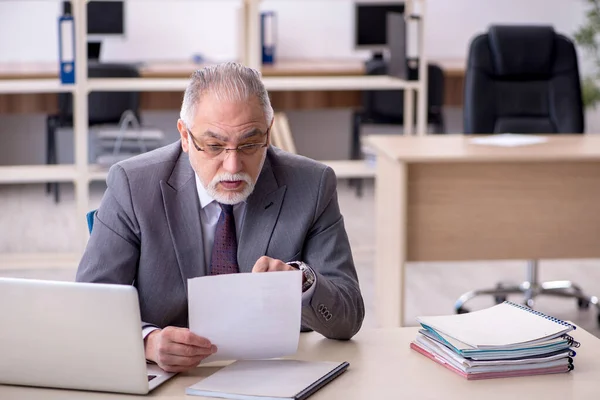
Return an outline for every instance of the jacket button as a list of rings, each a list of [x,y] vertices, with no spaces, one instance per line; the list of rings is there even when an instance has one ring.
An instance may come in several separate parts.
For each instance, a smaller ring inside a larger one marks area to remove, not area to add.
[[[323,311],[325,308],[326,307],[322,304],[321,303],[318,307],[318,312],[323,312]]]

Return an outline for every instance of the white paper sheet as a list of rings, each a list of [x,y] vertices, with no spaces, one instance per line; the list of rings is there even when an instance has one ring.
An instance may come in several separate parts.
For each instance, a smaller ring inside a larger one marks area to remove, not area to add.
[[[470,143],[474,144],[498,146],[501,147],[514,147],[530,145],[544,143],[548,141],[548,138],[540,136],[531,135],[509,134],[498,134],[489,136],[471,138]]]
[[[189,327],[192,332],[200,336],[208,338],[218,349],[217,353],[205,359],[202,363],[225,360],[264,359],[281,357],[294,354],[298,346],[301,320],[302,271],[284,271],[278,272],[229,274],[194,278],[188,280]]]

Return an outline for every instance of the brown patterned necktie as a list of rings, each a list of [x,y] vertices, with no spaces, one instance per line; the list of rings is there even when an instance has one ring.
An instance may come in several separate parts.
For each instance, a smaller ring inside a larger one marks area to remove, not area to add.
[[[236,230],[233,209],[233,205],[219,204],[222,210],[216,227],[212,252],[210,273],[213,275],[235,273],[239,273],[239,268],[237,260],[237,245]]]

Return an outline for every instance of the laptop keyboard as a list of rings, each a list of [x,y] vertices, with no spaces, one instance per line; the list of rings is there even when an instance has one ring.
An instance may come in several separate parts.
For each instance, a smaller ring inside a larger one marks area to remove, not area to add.
[[[150,381],[157,377],[157,375],[148,375],[148,381]]]

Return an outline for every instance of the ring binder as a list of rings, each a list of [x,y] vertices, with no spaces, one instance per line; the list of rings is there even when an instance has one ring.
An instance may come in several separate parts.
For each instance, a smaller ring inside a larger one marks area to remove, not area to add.
[[[59,71],[60,79],[63,84],[75,84],[75,45],[74,22],[73,16],[69,15],[64,15],[59,17],[58,21],[59,51]]]
[[[518,308],[544,318],[565,326],[570,327],[574,330],[576,329],[576,326],[569,323],[565,321],[548,315],[536,310],[534,310],[526,306],[514,303],[510,301],[505,301],[503,302],[507,304]]]

